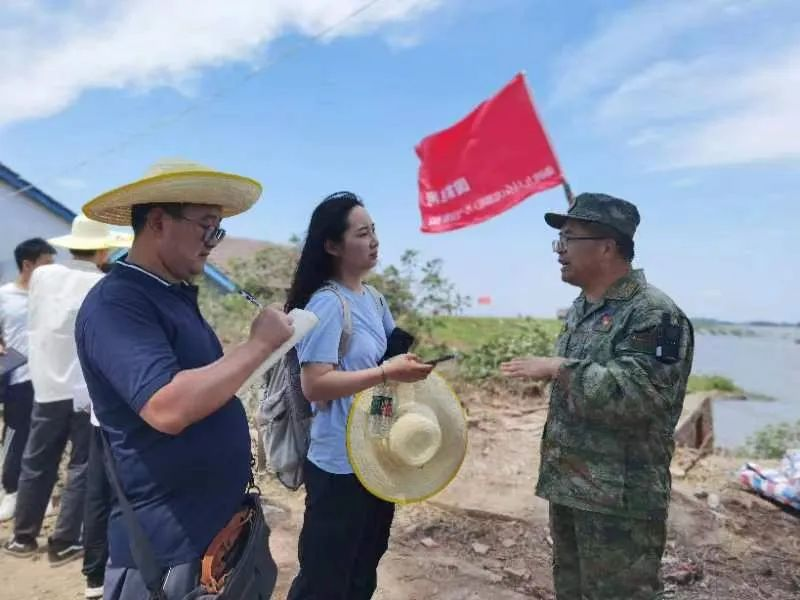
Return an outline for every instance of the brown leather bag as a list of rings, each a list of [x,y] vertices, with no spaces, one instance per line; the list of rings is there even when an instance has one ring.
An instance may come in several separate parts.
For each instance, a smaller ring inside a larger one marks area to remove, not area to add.
[[[201,577],[200,582],[206,592],[216,594],[221,592],[224,587],[226,579],[238,557],[238,547],[246,542],[248,525],[253,521],[253,508],[247,508],[236,513],[225,527],[214,537],[203,556],[201,564]]]

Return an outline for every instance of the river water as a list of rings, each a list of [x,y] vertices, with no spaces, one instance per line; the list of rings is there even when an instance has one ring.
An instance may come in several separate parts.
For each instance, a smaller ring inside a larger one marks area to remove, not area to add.
[[[753,336],[715,335],[702,333],[697,335],[693,374],[716,374],[728,377],[745,391],[770,396],[774,401],[747,401],[715,400],[714,411],[715,445],[730,448],[741,445],[749,435],[766,425],[786,421],[800,421],[800,345],[795,340],[800,339],[800,328],[752,327]]]

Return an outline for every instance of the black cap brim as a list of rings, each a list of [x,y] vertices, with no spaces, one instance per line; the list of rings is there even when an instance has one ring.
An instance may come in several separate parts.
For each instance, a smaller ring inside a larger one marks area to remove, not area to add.
[[[553,228],[560,229],[563,227],[567,220],[571,220],[589,223],[596,223],[597,221],[590,219],[582,218],[567,214],[551,213],[546,213],[544,217],[547,224]]]
[[[544,218],[544,222],[554,229],[561,229],[567,221],[567,215],[562,215],[558,213],[545,213]]]
[[[544,217],[547,224],[553,228],[557,229],[561,229],[569,217],[567,215],[556,213],[546,213]]]

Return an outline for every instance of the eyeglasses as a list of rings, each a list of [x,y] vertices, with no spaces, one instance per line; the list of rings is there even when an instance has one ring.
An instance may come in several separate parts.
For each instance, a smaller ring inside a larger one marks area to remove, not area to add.
[[[213,247],[220,243],[226,234],[226,230],[216,225],[209,224],[193,219],[181,215],[175,218],[189,222],[199,226],[204,230],[203,241],[206,246]]]
[[[572,241],[591,240],[598,240],[609,239],[604,236],[574,236],[560,235],[557,240],[553,240],[552,245],[553,252],[557,253],[566,252],[568,246]]]

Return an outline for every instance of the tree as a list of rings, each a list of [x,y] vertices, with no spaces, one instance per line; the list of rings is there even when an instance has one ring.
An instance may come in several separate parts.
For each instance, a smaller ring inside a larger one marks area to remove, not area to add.
[[[383,293],[398,324],[407,329],[417,337],[422,350],[440,349],[441,345],[435,342],[434,333],[437,326],[441,324],[442,317],[461,314],[465,308],[470,305],[471,299],[458,293],[455,286],[443,273],[443,261],[437,258],[423,262],[419,252],[415,250],[406,250],[401,257],[400,268],[391,265],[372,277],[370,281]]]

